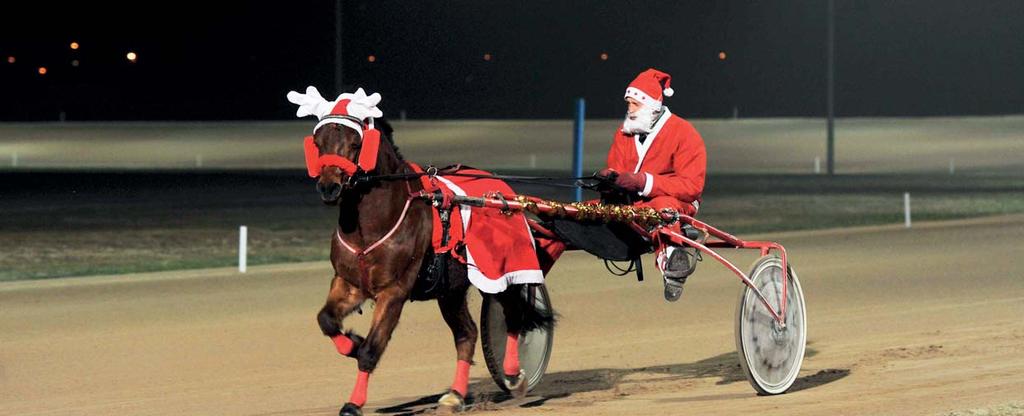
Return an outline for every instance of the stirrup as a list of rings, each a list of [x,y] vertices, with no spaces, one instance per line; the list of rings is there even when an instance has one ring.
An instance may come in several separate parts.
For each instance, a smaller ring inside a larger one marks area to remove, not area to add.
[[[685,279],[695,271],[696,265],[699,260],[699,252],[690,247],[679,247],[674,249],[671,256],[666,260],[665,269],[662,274],[667,278],[672,279],[678,282],[685,282]],[[675,263],[685,263],[683,264],[673,264]]]

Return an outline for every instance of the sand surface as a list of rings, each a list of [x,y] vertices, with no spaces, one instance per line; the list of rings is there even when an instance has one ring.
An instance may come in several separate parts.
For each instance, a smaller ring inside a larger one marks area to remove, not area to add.
[[[533,407],[483,406],[473,414],[731,414],[872,414],[927,415],[974,409],[1024,409],[1024,361],[1024,258],[1020,243],[1024,230],[1024,215],[949,222],[918,223],[910,230],[892,226],[747,236],[776,239],[787,246],[805,291],[808,313],[808,346],[801,377],[787,395],[757,397],[739,369],[733,338],[733,322],[739,282],[723,268],[706,260],[691,279],[681,302],[665,304],[658,279],[642,282],[608,275],[599,261],[578,252],[565,256],[548,279],[555,307],[562,315],[547,376],[534,393]],[[337,356],[313,319],[326,293],[330,273],[325,262],[251,268],[247,274],[221,269],[0,284],[0,414],[263,415],[334,415],[347,397],[355,377],[355,361]],[[433,302],[408,304],[396,333],[371,382],[368,412],[432,411],[416,401],[445,391],[454,372],[455,356],[450,335]],[[479,352],[471,374],[471,388],[482,398],[495,391]],[[725,251],[744,270],[754,261],[754,254]],[[368,314],[346,321],[365,334]]]

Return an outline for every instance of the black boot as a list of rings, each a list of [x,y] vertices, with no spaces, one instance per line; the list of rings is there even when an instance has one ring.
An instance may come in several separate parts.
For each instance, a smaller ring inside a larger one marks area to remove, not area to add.
[[[673,251],[667,262],[663,273],[664,277],[664,297],[666,301],[673,302],[678,300],[682,294],[684,285],[688,276],[695,270],[697,260],[696,253],[696,249],[691,247],[676,247]]]

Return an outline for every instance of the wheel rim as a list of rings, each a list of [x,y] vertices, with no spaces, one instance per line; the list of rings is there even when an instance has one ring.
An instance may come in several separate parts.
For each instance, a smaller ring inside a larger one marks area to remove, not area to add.
[[[552,333],[542,328],[539,328],[520,335],[519,339],[520,367],[525,370],[528,383],[528,389],[532,389],[540,382],[544,375],[550,354],[551,339]],[[538,308],[543,311],[548,311],[546,295],[546,291],[536,290],[535,295],[535,303]]]
[[[795,273],[790,268],[790,275],[786,309],[785,328],[779,325],[760,301],[755,292],[745,287],[742,293],[738,319],[738,347],[741,353],[741,362],[748,377],[752,384],[759,392],[767,394],[777,394],[786,391],[796,379],[803,359],[806,339],[806,319],[802,291]],[[779,258],[769,258],[765,261],[759,262],[751,274],[751,280],[770,304],[778,310],[782,296],[782,266]]]

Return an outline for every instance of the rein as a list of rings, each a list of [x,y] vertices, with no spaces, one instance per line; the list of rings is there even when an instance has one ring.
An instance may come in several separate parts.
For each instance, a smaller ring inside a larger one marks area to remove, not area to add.
[[[418,172],[399,174],[388,174],[382,175],[358,174],[352,177],[353,184],[369,183],[377,181],[404,180],[420,178],[426,176],[433,178],[439,175],[485,179],[496,179],[505,181],[545,186],[571,188],[588,187],[579,181],[587,180],[603,179],[597,175],[592,175],[577,177],[546,177],[536,176],[480,174],[459,173],[458,170],[462,169],[462,165],[453,165],[443,168],[439,168],[432,166],[427,167],[423,172]],[[578,181],[572,184],[548,183],[544,181]]]

